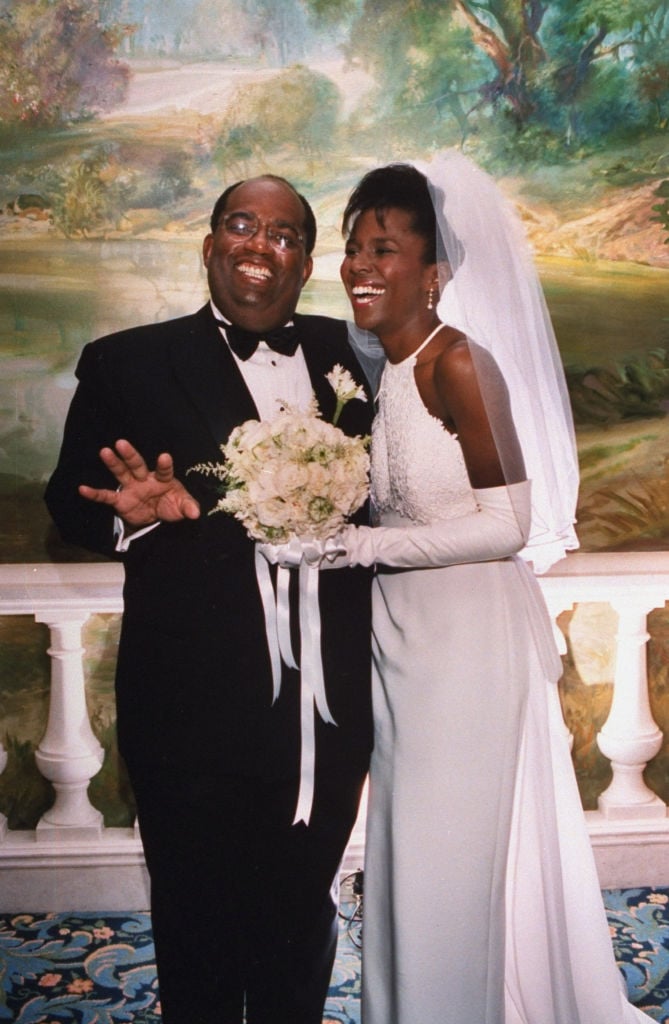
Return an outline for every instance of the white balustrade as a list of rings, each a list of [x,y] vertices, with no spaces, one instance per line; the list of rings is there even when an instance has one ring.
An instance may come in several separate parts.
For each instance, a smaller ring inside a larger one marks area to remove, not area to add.
[[[91,729],[86,708],[81,635],[89,614],[122,611],[122,567],[113,563],[96,564],[0,566],[0,615],[27,614],[50,627],[51,693],[48,726],[34,756],[39,770],[55,786],[56,800],[33,831],[7,830],[0,815],[0,910],[125,908],[148,905],[140,839],[136,829],[106,828],[87,796],[88,783],[102,764],[102,751]],[[647,788],[642,776],[645,765],[660,748],[663,737],[650,712],[646,668],[647,614],[669,600],[669,553],[572,554],[539,580],[553,619],[582,602],[607,602],[618,612],[617,651],[613,701],[609,717],[597,739],[601,750],[611,760],[613,779],[599,800],[599,810],[586,814],[603,885],[669,884],[669,820],[664,802]],[[361,813],[344,864],[346,870],[360,865],[365,835]],[[5,769],[8,754],[0,744],[0,773]],[[564,638],[556,626],[556,636],[564,653]],[[54,878],[60,894],[54,897]]]
[[[51,658],[51,692],[47,727],[34,756],[41,774],[53,784],[56,796],[54,804],[42,817],[36,828],[36,837],[40,842],[53,838],[66,828],[72,838],[76,831],[77,838],[99,838],[103,822],[102,814],[90,804],[87,791],[91,779],[103,766],[104,750],[93,734],[87,712],[83,663],[82,630],[89,615],[87,609],[53,609],[36,612],[35,619],[50,626],[51,644],[47,651]]]
[[[611,760],[613,776],[610,786],[599,796],[598,807],[607,818],[638,819],[660,819],[666,817],[667,809],[663,801],[647,787],[642,776],[646,765],[662,746],[663,735],[651,715],[648,691],[646,648],[649,637],[646,618],[655,605],[641,597],[628,596],[625,600],[613,597],[611,603],[618,613],[616,668],[612,706],[607,720],[599,734],[597,742],[602,753]]]
[[[31,614],[36,622],[48,624],[50,631],[51,682],[48,724],[34,757],[43,776],[53,783],[56,795],[54,804],[43,816],[37,827],[36,838],[41,841],[68,836],[70,841],[99,838],[102,826],[102,815],[90,805],[87,793],[89,782],[102,766],[104,753],[91,728],[86,705],[82,639],[82,629],[93,612],[120,612],[122,608],[121,587],[122,571],[120,566],[105,563],[100,565],[0,565],[0,614]],[[7,755],[3,747],[0,752],[0,772],[6,765]]]

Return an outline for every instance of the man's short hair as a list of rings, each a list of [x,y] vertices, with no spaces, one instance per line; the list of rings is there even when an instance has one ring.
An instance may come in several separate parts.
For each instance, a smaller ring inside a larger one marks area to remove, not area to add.
[[[258,175],[258,179],[269,179],[283,184],[289,188],[301,202],[304,212],[304,237],[306,254],[310,255],[315,247],[317,228],[315,216],[309,203],[303,195],[299,193],[288,180],[280,176],[272,174]],[[227,202],[230,195],[234,190],[248,181],[257,179],[243,179],[227,187],[217,200],[212,211],[210,219],[210,227],[212,234],[216,231],[221,218],[226,209]]]

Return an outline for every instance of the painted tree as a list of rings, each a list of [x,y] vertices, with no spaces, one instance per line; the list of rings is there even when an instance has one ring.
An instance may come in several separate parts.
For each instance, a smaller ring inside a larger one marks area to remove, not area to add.
[[[0,51],[4,54],[0,69],[0,126],[23,125],[30,127],[55,126],[87,118],[118,103],[124,96],[129,78],[129,68],[115,58],[115,52],[125,32],[132,31],[131,26],[104,26],[100,19],[100,4],[94,0],[23,0],[19,3],[3,0],[0,4]]]
[[[347,56],[374,72],[379,86],[378,110],[384,113],[427,111],[435,124],[454,118],[462,137],[502,117],[517,136],[533,131],[545,132],[570,147],[585,138],[646,125],[667,102],[667,45],[669,41],[668,0],[636,0],[632,4],[609,0],[434,0],[364,0],[358,4],[311,0],[312,11],[323,20],[334,19],[341,11],[351,20]]]
[[[240,6],[246,18],[254,48],[267,63],[285,66],[304,57],[307,28],[303,5],[299,0],[287,3],[274,0],[240,0]]]
[[[231,57],[257,58],[270,66],[285,66],[303,58],[311,35],[308,15],[303,0],[99,0],[108,22],[134,23],[136,30],[127,43],[127,53],[146,57],[170,55],[194,58],[202,56],[227,58]]]
[[[270,79],[238,87],[230,98],[215,147],[214,158],[227,177],[247,174],[252,162],[284,149],[296,151],[311,160],[323,157],[336,145],[340,97],[336,85],[324,75],[303,66],[298,65],[285,69]]]

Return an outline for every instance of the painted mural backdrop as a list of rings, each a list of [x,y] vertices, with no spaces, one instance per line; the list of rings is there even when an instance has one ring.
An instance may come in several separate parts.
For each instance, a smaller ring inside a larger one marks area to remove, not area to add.
[[[199,251],[213,201],[225,185],[263,170],[283,174],[312,200],[319,222],[316,268],[300,307],[346,317],[347,307],[337,276],[342,247],[339,220],[348,191],[366,168],[394,159],[425,157],[440,147],[457,145],[492,172],[521,212],[534,247],[565,366],[577,425],[582,477],[578,531],[583,550],[668,549],[669,534],[669,0],[547,0],[445,0],[6,0],[0,0],[0,503],[0,561],[85,560],[86,553],[62,546],[51,530],[40,495],[55,460],[78,352],[87,340],[128,325],[193,311],[207,295]],[[0,804],[16,828],[35,821],[19,819],[19,803],[33,820],[50,798],[42,780],[31,773],[32,750],[43,729],[48,679],[43,628],[19,618],[0,620],[0,726],[11,761],[0,781]],[[574,658],[577,625],[590,617],[597,638],[614,632],[605,609],[581,607],[561,621],[570,645],[562,691],[568,718],[576,733],[576,762],[585,801],[590,807],[606,782],[607,762],[597,752],[594,735],[607,713],[612,674],[586,637]],[[89,626],[90,701],[94,724],[108,751],[106,767],[92,786],[110,824],[129,819],[129,799],[114,761],[112,679],[118,622],[99,616]],[[666,612],[655,613],[650,651],[654,713],[667,732],[669,725],[669,629]],[[669,799],[669,754],[665,749],[648,769],[654,787]]]

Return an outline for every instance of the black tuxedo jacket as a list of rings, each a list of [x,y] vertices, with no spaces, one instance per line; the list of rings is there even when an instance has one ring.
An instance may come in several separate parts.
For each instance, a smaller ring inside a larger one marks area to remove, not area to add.
[[[46,503],[64,539],[125,562],[124,611],[117,671],[118,742],[123,755],[134,763],[207,761],[243,775],[297,776],[299,765],[299,673],[285,669],[281,695],[274,705],[263,614],[254,570],[254,546],[239,523],[226,514],[206,514],[216,500],[206,479],[185,472],[197,462],[221,460],[220,446],[236,425],[259,414],[207,305],[192,316],[123,331],[86,345],[77,368],[79,383],[68,415],[59,463],[47,487]],[[317,721],[317,770],[342,766],[365,770],[371,745],[370,668],[370,572],[363,569],[339,569],[319,573],[323,658],[328,701],[337,726]],[[131,441],[151,466],[163,450],[174,456],[176,474],[201,503],[203,511],[199,520],[160,525],[134,542],[122,557],[114,553],[113,510],[78,497],[78,484],[114,488],[115,482],[99,459],[99,449],[121,438]],[[324,375],[337,363],[347,367],[360,384],[364,376],[346,340],[345,325],[328,317],[294,316],[316,397],[326,421],[332,418],[336,398]],[[370,401],[350,401],[344,409],[338,425],[349,434],[368,434],[373,409]]]

